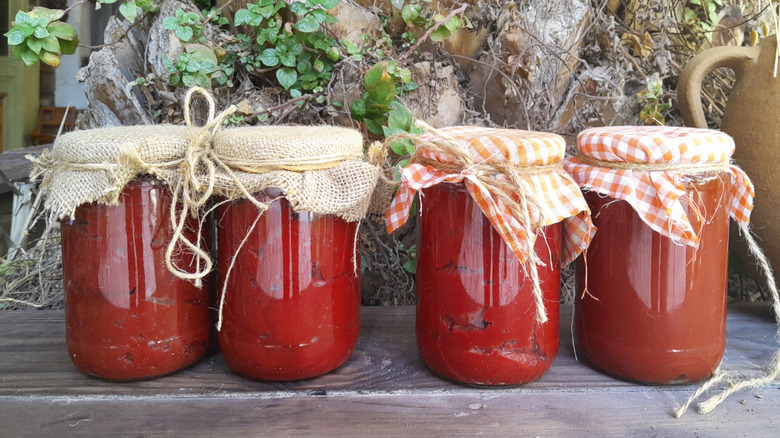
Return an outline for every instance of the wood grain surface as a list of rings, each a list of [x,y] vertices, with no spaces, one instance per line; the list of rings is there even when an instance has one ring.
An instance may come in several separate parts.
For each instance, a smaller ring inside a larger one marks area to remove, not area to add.
[[[351,359],[336,371],[320,377],[294,382],[269,383],[247,380],[232,373],[217,352],[186,370],[155,380],[116,384],[81,375],[71,364],[64,344],[64,317],[62,311],[0,312],[0,436],[110,436],[185,436],[286,435],[403,436],[411,434],[454,436],[484,434],[523,436],[752,436],[775,436],[780,418],[780,384],[733,396],[713,413],[702,417],[693,410],[678,420],[671,415],[698,386],[641,386],[605,376],[575,360],[570,337],[571,306],[563,306],[560,352],[550,371],[538,381],[526,385],[500,389],[467,387],[440,379],[427,370],[418,357],[414,337],[414,307],[365,307],[360,342]],[[729,308],[728,343],[722,369],[736,373],[753,373],[770,361],[775,347],[775,323],[766,305],[740,305]]]

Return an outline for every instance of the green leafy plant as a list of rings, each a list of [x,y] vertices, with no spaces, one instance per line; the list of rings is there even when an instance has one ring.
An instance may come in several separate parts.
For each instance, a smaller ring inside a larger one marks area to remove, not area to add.
[[[662,100],[664,96],[662,82],[658,76],[654,75],[649,81],[647,89],[639,93],[638,96],[643,104],[643,108],[640,113],[640,120],[646,125],[664,125],[665,121],[664,113],[668,112],[673,107],[670,99],[666,101]]]
[[[365,91],[360,98],[352,102],[351,109],[351,114],[354,119],[365,123],[366,127],[371,133],[381,136],[385,135],[384,130],[390,111],[394,108],[390,105],[395,102],[399,105],[404,106],[396,99],[397,95],[417,88],[411,77],[411,70],[399,67],[397,61],[376,63],[366,74],[364,80]]]
[[[159,6],[152,0],[128,0],[120,5],[119,12],[130,22],[135,22],[139,9],[142,13],[159,12]],[[102,0],[101,3],[114,3],[118,0]]]
[[[206,38],[202,34],[204,27],[201,21],[204,17],[197,13],[193,12],[185,12],[179,8],[176,12],[174,17],[166,17],[162,25],[164,29],[173,30],[177,38],[183,42],[189,42],[195,40],[200,42],[204,42]]]
[[[708,39],[712,36],[709,33],[718,22],[718,9],[723,6],[722,0],[688,0],[685,7],[684,18],[689,25],[702,32],[707,32]]]
[[[213,50],[203,45],[196,44],[185,45],[185,52],[178,56],[175,62],[164,56],[163,61],[170,75],[169,83],[174,86],[188,86],[186,87],[199,86],[205,88],[210,88],[212,79],[222,80],[226,81],[232,72],[229,66],[220,66],[218,59]]]
[[[321,26],[325,23],[333,23],[338,21],[326,11],[338,5],[338,0],[310,0],[288,4],[281,0],[261,0],[235,12],[234,25],[248,25],[253,27],[256,36],[254,42],[244,38],[244,47],[250,50],[250,54],[239,59],[249,71],[273,72],[279,84],[295,98],[300,97],[304,91],[319,93],[331,78],[334,64],[342,58],[337,41],[327,35]],[[288,21],[284,18],[292,14],[296,18],[292,21]]]
[[[59,66],[61,54],[74,54],[78,46],[78,37],[74,28],[68,24],[59,20],[64,15],[64,11],[47,9],[42,7],[36,7],[28,13],[20,10],[16,15],[11,28],[5,35],[8,39],[8,44],[12,47],[14,59],[22,60],[27,66],[32,66],[39,60],[53,67]]]

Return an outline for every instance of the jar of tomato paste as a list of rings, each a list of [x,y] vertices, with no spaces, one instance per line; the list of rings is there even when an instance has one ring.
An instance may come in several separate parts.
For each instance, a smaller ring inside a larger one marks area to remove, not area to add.
[[[576,263],[576,295],[574,325],[577,353],[595,367],[622,379],[653,384],[675,384],[699,381],[712,375],[718,367],[725,349],[729,214],[738,218],[750,214],[745,208],[747,180],[741,170],[728,164],[735,144],[726,134],[710,130],[663,127],[609,127],[585,130],[578,138],[578,155],[567,162],[566,167],[584,190],[597,231],[591,245]]]
[[[45,159],[35,164],[45,166],[46,208],[64,215],[61,224],[66,317],[66,343],[71,360],[82,373],[119,381],[137,380],[168,374],[192,364],[201,358],[207,350],[210,330],[208,287],[176,276],[166,266],[166,250],[175,238],[175,228],[171,221],[172,194],[168,183],[160,178],[175,177],[174,165],[190,144],[185,127],[145,126],[76,131],[59,137]],[[205,233],[200,235],[198,219],[188,218],[180,235],[195,245],[206,246]],[[173,265],[190,268],[200,262],[182,245],[176,244],[170,260]],[[157,176],[134,174],[156,168]]]
[[[418,219],[419,239],[417,267],[417,292],[416,337],[421,358],[432,371],[448,379],[475,385],[513,385],[535,381],[548,370],[555,358],[559,344],[560,265],[574,258],[588,242],[590,223],[586,205],[574,183],[562,169],[565,144],[560,136],[542,133],[469,127],[430,130],[416,140],[416,151],[411,164],[402,171],[403,183],[388,213],[388,229],[393,230],[405,223],[415,191],[419,191],[420,214]]]
[[[215,150],[237,178],[223,173],[224,183],[219,192],[232,200],[219,207],[218,240],[221,301],[219,343],[227,364],[239,374],[260,380],[292,380],[308,378],[331,371],[346,362],[357,345],[360,326],[360,262],[358,252],[358,221],[364,216],[377,180],[377,168],[363,161],[363,139],[358,132],[350,129],[327,127],[265,127],[224,130],[216,139]]]

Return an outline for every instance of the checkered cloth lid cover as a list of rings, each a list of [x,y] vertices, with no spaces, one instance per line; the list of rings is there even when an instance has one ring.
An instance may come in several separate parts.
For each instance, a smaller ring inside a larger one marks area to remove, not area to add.
[[[503,202],[494,198],[474,174],[467,169],[455,174],[414,162],[401,170],[402,183],[386,215],[387,231],[391,232],[399,228],[407,221],[415,193],[422,189],[442,183],[465,183],[466,188],[502,238],[523,263],[527,259],[529,250],[525,240],[528,229],[519,219],[513,216]],[[531,174],[525,177],[536,201],[528,204],[531,223],[541,226],[564,222],[563,264],[567,264],[579,255],[588,245],[594,232],[588,207],[577,185],[562,168],[548,172]],[[475,127],[451,127],[437,130],[466,149],[476,164],[490,160],[502,160],[511,165],[522,166],[548,165],[562,161],[565,151],[565,140],[556,134],[516,130]],[[447,157],[431,151],[422,151],[421,157],[443,163],[452,163]],[[445,139],[434,133],[427,133],[420,136],[421,141],[439,142]],[[535,233],[531,230],[531,240],[535,240]]]
[[[679,127],[654,127],[625,126],[591,128],[580,133],[577,140],[579,154],[602,161],[651,164],[688,164],[728,163],[734,150],[734,140],[726,134],[716,130]],[[684,182],[685,173],[674,171],[654,171],[608,168],[583,163],[576,157],[566,158],[565,168],[582,188],[628,202],[639,215],[642,220],[655,231],[678,242],[698,247],[698,237],[686,214],[687,209],[683,202],[687,197]],[[729,193],[730,197],[729,211],[732,218],[741,223],[748,223],[753,204],[754,188],[748,176],[737,166],[727,164],[725,172],[730,175]]]

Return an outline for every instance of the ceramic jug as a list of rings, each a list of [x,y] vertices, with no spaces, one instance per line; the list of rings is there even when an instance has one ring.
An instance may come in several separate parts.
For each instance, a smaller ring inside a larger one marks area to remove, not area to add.
[[[772,266],[777,270],[780,264],[780,173],[780,75],[774,78],[774,69],[777,50],[777,39],[773,36],[763,40],[756,47],[743,47],[727,46],[710,49],[696,56],[685,66],[678,83],[678,104],[686,125],[701,128],[707,127],[701,101],[701,83],[705,76],[714,69],[726,66],[734,71],[736,80],[723,116],[721,129],[734,138],[736,148],[734,156],[735,161],[750,177],[756,188],[755,206],[751,216],[751,225]],[[747,252],[742,239],[732,234],[732,246],[752,267],[752,259],[747,257]]]

